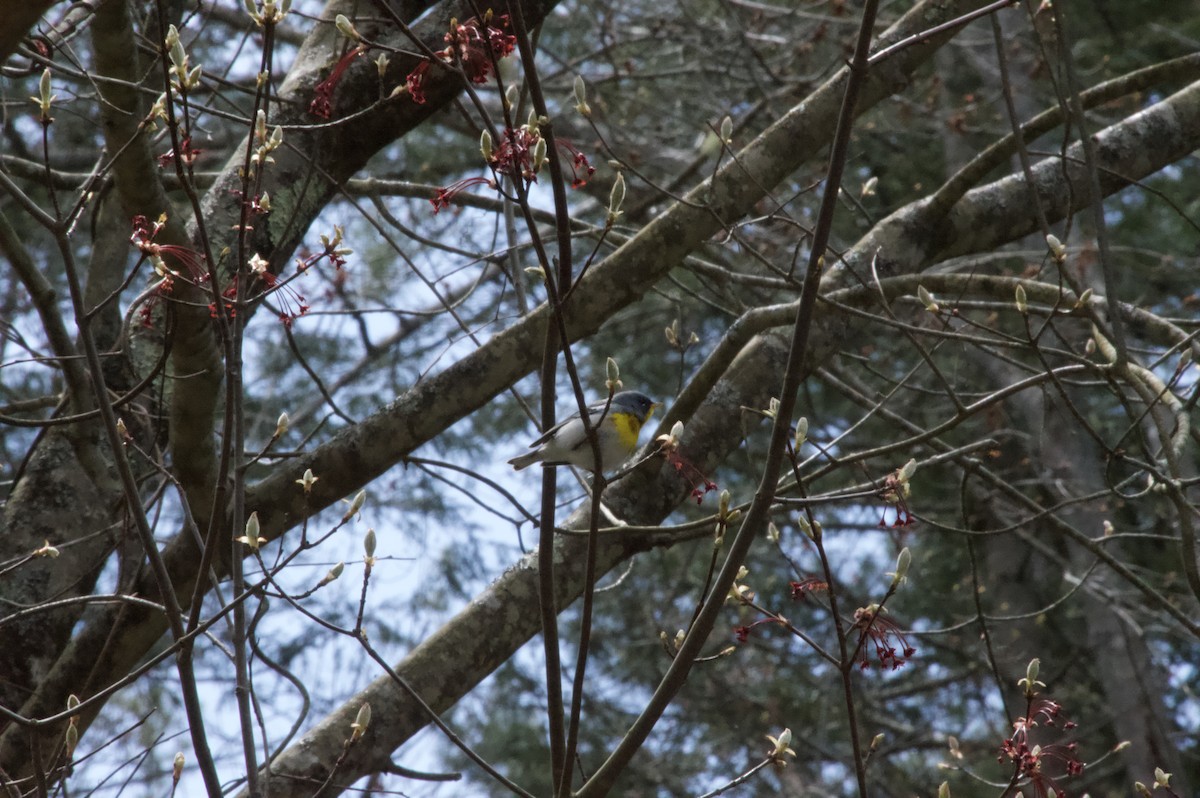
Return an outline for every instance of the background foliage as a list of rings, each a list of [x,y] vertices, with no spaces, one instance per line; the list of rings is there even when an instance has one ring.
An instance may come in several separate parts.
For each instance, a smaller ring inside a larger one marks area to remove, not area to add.
[[[1128,795],[1138,781],[1155,795],[1190,795],[1200,781],[1196,521],[1197,148],[1200,144],[1200,19],[1187,1],[993,5],[976,2],[879,3],[872,51],[904,42],[866,68],[838,191],[827,180],[859,24],[874,2],[509,3],[331,2],[244,7],[228,2],[58,4],[37,0],[2,20],[4,147],[0,155],[0,348],[0,776],[9,794],[330,794],[355,787],[408,794],[775,795],[981,795]],[[590,475],[512,473],[504,464],[544,424],[605,393],[611,356],[625,384],[666,402],[639,466],[603,490],[604,516],[592,517]],[[484,160],[481,132],[497,146],[541,108],[526,133],[556,140],[534,180],[516,177],[531,161]],[[799,364],[786,359],[796,325],[811,333]],[[542,359],[561,328],[571,355]],[[732,592],[710,626],[698,609]],[[682,631],[699,656],[680,672]],[[820,296],[806,310],[801,287],[810,274]],[[770,453],[788,440],[779,472]]]

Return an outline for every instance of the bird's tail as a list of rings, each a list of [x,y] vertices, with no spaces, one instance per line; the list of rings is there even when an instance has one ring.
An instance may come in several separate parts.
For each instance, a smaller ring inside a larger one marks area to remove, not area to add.
[[[536,450],[513,458],[507,461],[516,470],[521,470],[530,466],[539,461],[539,452]]]

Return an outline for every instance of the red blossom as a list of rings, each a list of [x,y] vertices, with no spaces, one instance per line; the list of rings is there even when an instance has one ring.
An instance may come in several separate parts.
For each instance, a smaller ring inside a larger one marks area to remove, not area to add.
[[[204,151],[203,148],[191,147],[191,136],[184,136],[181,141],[179,149],[180,153],[178,157],[182,163],[189,166],[193,164]],[[164,168],[171,164],[176,158],[176,151],[172,149],[157,157],[157,161],[160,167]]]
[[[431,63],[430,61],[426,60],[418,64],[417,67],[406,76],[406,86],[414,101],[419,104],[423,104],[427,101],[423,88]]]
[[[367,52],[368,48],[364,45],[359,45],[345,54],[336,64],[328,77],[315,87],[313,99],[310,104],[309,111],[315,116],[328,120],[332,114],[332,97],[337,86],[345,72],[357,57]]]
[[[468,188],[475,185],[486,185],[492,188],[496,187],[494,181],[480,177],[463,179],[445,188],[440,188],[431,200],[435,215],[442,209],[450,206],[458,195]]]
[[[768,624],[779,623],[783,623],[781,620],[771,617],[761,619],[750,624],[737,626],[733,629],[735,641],[740,644],[747,642],[752,631],[756,627]]]
[[[827,591],[829,586],[828,583],[816,577],[808,577],[800,581],[793,581],[789,583],[791,591],[791,598],[794,600],[807,600],[808,596],[814,593]]]
[[[1031,730],[1039,725],[1038,717],[1042,717],[1042,725],[1053,726],[1061,707],[1053,702],[1046,701],[1054,707],[1049,714],[1045,714],[1046,707],[1037,708],[1037,704],[1044,699],[1036,699],[1028,718],[1018,718],[1014,723],[1014,733],[1001,743],[998,762],[1002,764],[1007,762],[1015,767],[1018,777],[1027,780],[1037,798],[1050,795],[1051,791],[1061,798],[1066,798],[1067,792],[1058,784],[1058,779],[1080,775],[1086,766],[1077,756],[1077,743],[1071,742],[1065,744],[1055,743],[1044,745],[1031,744],[1029,737]],[[1064,730],[1074,728],[1074,723],[1064,723]]]
[[[138,313],[138,320],[143,327],[148,329],[153,327],[153,314],[156,307],[173,292],[174,284],[174,279],[169,276],[162,279],[146,298]]]
[[[154,240],[165,225],[164,218],[151,223],[145,216],[137,215],[132,220],[133,230],[129,239],[135,247],[154,262],[156,269],[163,270],[167,268],[163,256],[169,257],[183,266],[186,272],[183,276],[197,283],[205,281],[208,276],[208,271],[203,257],[200,253],[180,245],[160,244]]]
[[[281,307],[278,317],[285,327],[290,329],[295,320],[307,314],[311,308],[304,296],[291,287],[290,281],[282,281],[268,270],[254,273],[254,285],[257,290],[256,295],[245,297],[249,302],[276,293]],[[222,298],[225,310],[229,318],[236,315],[236,302],[238,291],[239,280],[243,275],[237,274],[222,292]],[[209,303],[210,317],[217,318],[217,308],[215,304]]]
[[[895,670],[903,666],[915,653],[915,648],[909,644],[897,625],[883,617],[879,607],[875,604],[855,610],[852,628],[860,631],[860,640],[859,649],[861,653],[860,667],[865,670],[871,666],[863,637],[873,646],[879,665],[886,670]]]
[[[493,61],[510,55],[516,47],[516,39],[514,35],[505,33],[503,29],[508,27],[509,19],[506,14],[493,18],[500,27],[488,24],[481,31],[478,19],[472,18],[458,25],[450,32],[445,35],[448,46],[445,51],[450,58],[456,56],[468,79],[477,85],[485,82],[493,65]]]
[[[595,172],[595,168],[591,165],[586,156],[567,140],[556,139],[557,146],[571,157],[572,178],[571,187],[578,189],[585,185]]]
[[[718,490],[719,486],[708,478],[679,452],[677,447],[672,446],[663,449],[668,464],[674,468],[676,472],[694,486],[690,491],[690,496],[700,505],[706,493]]]
[[[541,135],[535,130],[531,130],[527,125],[516,129],[506,128],[501,142],[495,148],[489,163],[496,173],[515,179],[522,178],[528,183],[536,182],[536,173],[533,167],[532,153]]]
[[[443,37],[448,46],[434,53],[439,62],[447,64],[457,63],[469,81],[475,84],[482,84],[489,78],[494,62],[511,54],[517,45],[515,36],[504,31],[509,25],[508,15],[492,17],[489,12],[483,24],[475,17],[454,25]],[[424,87],[433,60],[425,59],[406,76],[406,86],[414,101],[420,105],[426,102]]]

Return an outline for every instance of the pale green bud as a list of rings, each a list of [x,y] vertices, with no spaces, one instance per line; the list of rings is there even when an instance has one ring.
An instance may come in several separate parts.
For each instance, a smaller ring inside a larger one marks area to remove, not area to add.
[[[1065,247],[1059,239],[1054,234],[1048,234],[1045,239],[1049,250],[1056,261],[1061,262],[1065,259],[1066,251]]]
[[[356,719],[352,724],[352,729],[351,742],[357,742],[363,735],[369,726],[371,718],[371,709],[369,703],[364,702],[361,706],[356,715]]]
[[[935,313],[939,312],[939,306],[932,293],[927,290],[924,286],[918,285],[917,291],[919,300],[928,312]]]
[[[348,509],[342,519],[343,523],[349,520],[360,511],[366,500],[366,493],[364,489],[358,493],[351,501]]]
[[[587,117],[591,116],[592,111],[587,101],[587,95],[586,84],[582,76],[576,76],[573,85],[574,95],[576,102],[575,108],[582,116]]]
[[[359,33],[349,19],[344,14],[338,14],[335,19],[335,25],[338,31],[345,37],[353,41],[358,42],[361,38]]]
[[[611,393],[621,388],[623,384],[620,378],[619,366],[616,360],[611,357],[606,357],[606,388]]]
[[[621,207],[624,201],[626,194],[626,184],[622,173],[618,172],[615,180],[611,189],[607,214],[607,224],[612,225],[621,214]]]

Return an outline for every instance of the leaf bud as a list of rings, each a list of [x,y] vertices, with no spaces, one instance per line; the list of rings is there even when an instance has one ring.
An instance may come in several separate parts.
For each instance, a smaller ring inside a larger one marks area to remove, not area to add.
[[[620,376],[619,366],[616,360],[611,357],[606,357],[606,387],[609,392],[612,393],[620,389],[623,385]]]
[[[906,576],[911,564],[911,553],[909,547],[904,547],[900,552],[897,559],[896,567],[891,584],[891,588],[895,589],[901,584],[906,581]]]
[[[624,201],[626,193],[626,184],[622,173],[618,172],[610,193],[609,203],[607,213],[607,224],[612,225],[621,214],[621,207]]]
[[[592,111],[587,101],[587,94],[586,83],[581,75],[577,75],[574,80],[573,89],[576,103],[575,108],[583,117],[590,117]]]
[[[363,735],[369,726],[371,718],[371,709],[369,703],[364,702],[360,707],[356,715],[355,721],[351,725],[352,731],[351,742],[357,742]]]
[[[357,30],[348,18],[342,14],[338,14],[335,19],[335,25],[338,31],[345,37],[356,42],[360,41],[361,37]]]
[[[361,490],[351,501],[348,509],[341,519],[343,523],[349,520],[360,511],[366,500],[366,494],[365,490]]]
[[[1056,261],[1062,263],[1065,259],[1066,251],[1065,247],[1059,239],[1054,234],[1048,234],[1045,239],[1049,250]]]
[[[311,494],[312,488],[316,481],[319,481],[320,478],[315,476],[311,469],[306,469],[304,473],[300,479],[295,480],[296,484],[301,485],[304,492],[307,495]]]
[[[918,284],[917,292],[919,300],[927,311],[935,314],[939,312],[939,306],[932,293],[927,290],[924,286]]]
[[[540,171],[546,160],[547,154],[547,145],[545,139],[539,137],[533,148],[531,159],[531,172],[535,175]]]
[[[339,562],[330,569],[327,573],[318,583],[317,587],[322,587],[340,578],[344,570],[344,562]]]

